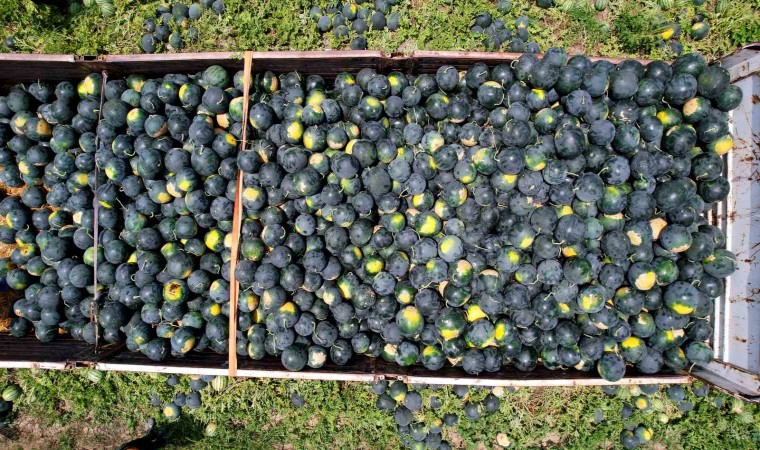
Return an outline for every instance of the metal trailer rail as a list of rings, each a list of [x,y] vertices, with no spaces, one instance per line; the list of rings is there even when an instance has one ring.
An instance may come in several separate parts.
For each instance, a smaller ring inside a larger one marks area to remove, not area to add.
[[[726,233],[727,248],[736,254],[739,269],[727,279],[725,294],[716,300],[713,318],[714,337],[712,342],[715,354],[714,361],[703,367],[697,367],[691,372],[694,376],[724,390],[749,400],[760,401],[760,260],[760,145],[760,44],[753,44],[721,60],[721,64],[729,71],[732,83],[740,87],[745,95],[738,109],[731,112],[731,125],[736,147],[725,156],[724,174],[731,182],[731,191],[727,199],[713,209],[710,219]]]
[[[694,367],[691,373],[664,372],[647,376],[630,367],[622,380],[611,384],[592,373],[572,369],[551,371],[540,366],[532,372],[521,372],[511,367],[478,376],[467,375],[461,368],[448,367],[434,373],[419,366],[406,368],[375,358],[356,356],[345,367],[329,363],[319,370],[309,369],[298,372],[284,370],[277,359],[269,357],[257,362],[243,357],[232,371],[241,377],[367,382],[380,379],[399,379],[412,383],[496,386],[572,386],[686,383],[698,378],[722,390],[747,400],[760,401],[760,344],[757,327],[760,321],[760,268],[754,257],[760,252],[760,186],[752,183],[758,180],[760,117],[760,50],[748,47],[720,61],[745,93],[741,106],[731,114],[736,147],[726,157],[726,174],[733,188],[727,200],[717,205],[709,215],[710,220],[726,232],[729,249],[738,255],[739,270],[728,279],[725,296],[716,300],[714,322],[715,361],[704,367]],[[217,52],[156,55],[109,55],[99,58],[64,55],[0,55],[0,85],[12,84],[20,80],[77,80],[90,73],[105,71],[111,78],[136,73],[155,75],[171,72],[193,73],[215,63],[233,71],[243,69],[244,56],[251,59],[253,73],[268,70],[278,73],[295,70],[330,77],[344,71],[355,72],[369,66],[385,73],[395,70],[416,73],[434,73],[440,65],[451,64],[461,70],[478,61],[493,65],[515,61],[521,54],[447,51],[416,51],[409,55],[389,54],[377,51],[325,51],[303,52],[269,52],[223,53]],[[108,345],[96,349],[82,342],[63,337],[44,345],[31,336],[19,339],[0,334],[0,368],[30,368],[64,370],[81,366],[110,371],[222,375],[230,374],[228,355],[198,352],[156,363],[138,353],[129,352],[123,344]]]

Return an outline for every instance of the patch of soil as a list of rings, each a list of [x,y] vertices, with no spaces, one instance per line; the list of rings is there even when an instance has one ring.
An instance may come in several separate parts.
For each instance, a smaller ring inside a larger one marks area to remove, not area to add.
[[[21,449],[28,450],[60,448],[93,449],[116,448],[120,445],[142,435],[141,430],[130,430],[129,426],[120,422],[111,422],[100,424],[94,426],[78,424],[63,425],[43,423],[36,417],[27,415],[19,415],[14,421],[10,429],[4,431],[0,436],[0,448],[9,449]]]
[[[451,444],[452,448],[460,449],[464,448],[464,444],[462,438],[458,433],[456,429],[448,429],[446,435],[446,440]]]

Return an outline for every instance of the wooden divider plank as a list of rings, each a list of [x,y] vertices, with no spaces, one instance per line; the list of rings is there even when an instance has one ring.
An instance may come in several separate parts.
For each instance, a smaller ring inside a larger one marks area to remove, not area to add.
[[[96,160],[95,174],[93,182],[93,245],[94,252],[93,259],[93,297],[94,301],[91,308],[90,321],[94,325],[95,335],[95,352],[97,352],[99,344],[98,311],[98,307],[97,303],[98,297],[98,284],[97,275],[98,263],[99,229],[98,213],[99,211],[99,203],[97,197],[99,168]],[[98,124],[102,118],[102,112],[108,75],[108,71],[104,70],[101,73],[101,81],[100,98],[98,114]],[[95,146],[97,151],[100,143],[96,132],[95,139]]]
[[[228,354],[229,376],[234,378],[237,374],[237,328],[239,283],[235,274],[237,264],[239,257],[239,248],[242,223],[242,206],[243,172],[239,169],[237,178],[233,218],[232,241],[230,267],[230,290],[229,309]],[[243,123],[241,141],[239,151],[245,150],[247,145],[247,126],[250,95],[250,87],[252,76],[252,51],[245,51],[244,68],[243,91],[244,100],[243,107]]]

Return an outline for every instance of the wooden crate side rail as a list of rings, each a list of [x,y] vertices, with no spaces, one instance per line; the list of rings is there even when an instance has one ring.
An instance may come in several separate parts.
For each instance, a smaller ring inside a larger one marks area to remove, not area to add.
[[[236,275],[236,271],[240,250],[240,237],[242,225],[242,207],[243,171],[239,169],[237,175],[233,219],[230,268],[229,326],[228,337],[228,362],[229,376],[234,378],[237,374],[237,321],[238,315],[239,283]],[[244,65],[243,88],[243,125],[239,148],[240,153],[247,148],[248,113],[250,100],[250,87],[253,76],[252,51],[245,52]]]

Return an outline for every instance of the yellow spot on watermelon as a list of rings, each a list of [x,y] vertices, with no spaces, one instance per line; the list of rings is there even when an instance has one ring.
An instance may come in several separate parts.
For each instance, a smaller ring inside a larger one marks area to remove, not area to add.
[[[675,312],[681,315],[686,315],[690,314],[696,309],[690,306],[678,303],[671,305],[671,309]]]
[[[642,291],[646,291],[650,289],[655,285],[656,281],[656,274],[651,271],[650,272],[646,272],[640,275],[636,278],[635,283],[636,288]]]
[[[459,199],[460,205],[464,203],[466,200],[468,196],[467,191],[465,188],[463,188],[459,190]]]
[[[313,138],[311,134],[304,134],[303,139],[304,147],[308,149],[313,149],[314,143],[314,142]]]
[[[672,249],[672,250],[674,253],[678,253],[683,252],[689,249],[690,245],[691,244],[686,244],[679,246]]]
[[[352,289],[350,284],[344,279],[340,279],[338,282],[338,286],[344,298],[349,299],[352,297]]]
[[[430,140],[430,148],[426,149],[431,153],[435,153],[435,151],[439,148],[444,145],[444,141],[442,137],[437,136]],[[434,162],[431,158],[431,164],[435,165],[434,164]]]
[[[635,402],[637,408],[642,409],[644,409],[648,407],[648,402],[646,399],[642,398],[638,398]]]
[[[194,347],[195,343],[195,338],[190,338],[185,342],[181,349],[182,353],[186,353],[190,351]]]
[[[324,93],[320,91],[312,91],[307,100],[307,105],[316,106],[318,109],[315,108],[315,111],[322,111],[322,108],[318,106],[324,101],[325,97]]]
[[[298,140],[302,138],[303,132],[303,127],[300,122],[294,121],[287,125],[287,134],[289,138],[293,140]]]
[[[403,309],[402,314],[403,318],[411,324],[416,327],[420,325],[422,321],[422,317],[418,309],[414,305]]]
[[[439,217],[443,218],[445,214],[445,206],[446,208],[445,202],[444,202],[440,199],[438,199],[435,203],[433,208],[433,212]]]
[[[560,207],[559,207],[557,211],[557,214],[559,218],[573,213],[573,209],[568,205],[564,205]]]
[[[697,99],[696,97],[689,100],[684,104],[683,108],[683,112],[685,116],[690,116],[694,114],[698,110],[700,106],[700,102],[698,98]]]
[[[296,312],[296,307],[294,303],[292,302],[286,302],[286,303],[282,305],[279,309],[279,311],[284,313],[291,314],[295,314]]]
[[[487,316],[479,306],[472,304],[467,309],[467,318],[468,322],[473,322],[480,319],[487,318]]]
[[[173,301],[180,300],[182,293],[182,287],[179,283],[175,282],[169,282],[166,286],[165,292],[165,296],[167,300]]]
[[[172,196],[176,198],[182,197],[182,191],[181,193],[178,189],[180,188],[176,185],[176,182],[170,182],[166,184],[167,190],[167,192]],[[187,190],[186,188],[185,191]]]
[[[458,337],[460,333],[459,332],[458,330],[453,330],[445,329],[447,330],[443,330],[440,332],[441,336],[444,340],[445,341],[453,339]]]
[[[526,249],[532,245],[534,238],[531,236],[526,236],[521,239],[521,240],[519,244],[519,248],[524,249]]]
[[[52,128],[50,124],[46,121],[44,120],[39,120],[37,123],[36,130],[37,134],[44,136],[49,136],[52,132]]]
[[[640,338],[633,336],[631,336],[622,341],[621,346],[624,349],[631,349],[640,347],[642,344],[642,342]]]
[[[159,192],[156,197],[160,204],[161,203],[167,203],[172,200],[172,199],[168,192]]]
[[[568,246],[562,248],[562,253],[564,256],[569,258],[577,256],[577,253],[574,247],[570,246]]]
[[[354,145],[356,143],[356,139],[351,139],[346,145],[346,150],[345,150],[349,155],[353,153]]]
[[[494,329],[494,339],[498,341],[502,340],[505,337],[506,333],[506,327],[503,322],[498,322]]]
[[[243,193],[243,197],[245,200],[254,201],[258,199],[260,195],[260,193],[258,189],[248,187],[244,189]]]
[[[734,146],[734,142],[730,134],[720,138],[715,142],[713,144],[714,151],[717,155],[721,156],[725,154],[731,150]]]
[[[218,232],[213,231],[209,231],[206,235],[204,240],[207,247],[211,250],[218,248],[220,241],[220,236]]]
[[[419,233],[424,236],[429,236],[435,234],[437,230],[438,226],[438,222],[432,215],[426,215],[423,222],[419,229]]]
[[[336,299],[335,294],[331,291],[326,291],[323,295],[323,299],[328,305],[332,305],[335,301]]]
[[[450,252],[455,244],[455,240],[452,238],[447,236],[441,240],[441,244],[440,245],[442,253],[446,254]]]
[[[637,246],[641,245],[642,242],[642,238],[638,233],[633,230],[630,230],[626,233],[632,245]]]
[[[95,86],[94,87],[94,82],[92,77],[88,76],[78,85],[78,91],[79,95],[83,97],[89,95],[93,95]]]
[[[583,311],[590,311],[596,308],[596,306],[599,301],[598,296],[594,295],[582,295],[581,298],[581,303],[580,305]]]
[[[655,239],[659,239],[660,234],[662,230],[667,224],[665,220],[659,217],[650,220],[649,224],[652,231],[653,237]]]

